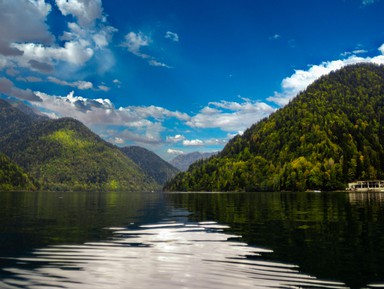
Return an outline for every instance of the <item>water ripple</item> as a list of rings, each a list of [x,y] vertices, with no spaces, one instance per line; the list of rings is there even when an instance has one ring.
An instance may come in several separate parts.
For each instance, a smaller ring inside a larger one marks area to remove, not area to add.
[[[113,288],[225,288],[345,288],[344,284],[336,282],[318,280],[317,278],[300,273],[298,266],[266,261],[261,255],[272,252],[268,249],[252,247],[238,241],[239,236],[228,234],[223,231],[229,227],[213,222],[190,223],[170,222],[163,223],[144,225],[135,229],[125,228],[109,228],[113,233],[113,239],[103,242],[86,243],[82,245],[64,245],[41,248],[22,258],[1,259],[9,265],[4,270],[7,277],[0,281],[0,287],[6,289],[25,288],[32,289],[55,288],[82,289]]]

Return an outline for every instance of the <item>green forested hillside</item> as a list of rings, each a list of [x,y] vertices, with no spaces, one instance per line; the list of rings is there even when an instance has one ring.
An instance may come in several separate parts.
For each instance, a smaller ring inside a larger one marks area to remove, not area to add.
[[[359,64],[346,67],[322,77],[297,96],[285,107],[273,113],[270,117],[259,122],[247,130],[243,135],[233,138],[219,154],[205,161],[201,161],[191,166],[187,172],[179,174],[165,186],[166,190],[247,191],[270,190],[289,190],[300,191],[310,189],[335,190],[345,188],[347,182],[354,180],[384,179],[384,134],[383,130],[384,120],[384,65]]]
[[[35,190],[39,187],[34,181],[30,179],[28,175],[18,166],[10,161],[10,159],[3,154],[0,153],[0,191],[7,190]]]
[[[162,185],[176,175],[180,171],[154,153],[144,148],[136,146],[122,147],[121,151],[136,163],[146,174],[150,176],[158,183]]]
[[[81,123],[73,119],[65,118],[54,120],[36,120],[13,107],[1,100],[0,105],[1,112],[0,133],[0,150],[9,157],[34,179],[39,182],[42,189],[49,190],[151,190],[159,188],[158,184],[149,176],[144,173],[137,165],[116,147],[104,141]]]

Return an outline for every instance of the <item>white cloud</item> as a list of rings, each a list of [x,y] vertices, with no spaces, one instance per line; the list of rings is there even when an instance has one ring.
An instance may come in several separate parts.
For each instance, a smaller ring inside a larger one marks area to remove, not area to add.
[[[48,77],[48,80],[53,83],[64,86],[75,87],[81,90],[93,89],[93,85],[91,82],[87,81],[81,81],[69,82],[53,77],[49,76],[51,77]]]
[[[199,139],[194,139],[196,140],[184,140],[183,143],[184,146],[203,146],[204,144],[204,142],[203,141]]]
[[[81,121],[98,133],[105,136],[105,138],[113,140],[116,136],[126,141],[134,141],[153,144],[161,142],[161,133],[164,129],[162,124],[166,119],[174,118],[182,121],[186,121],[190,118],[187,114],[176,111],[171,111],[161,107],[151,106],[132,106],[116,108],[112,102],[108,99],[90,99],[79,96],[75,96],[73,91],[66,96],[54,96],[46,94],[42,92],[36,92],[36,95],[42,99],[42,103],[34,103],[48,114],[60,117],[72,117]],[[117,127],[121,129],[117,132],[110,129]]]
[[[148,118],[152,118],[158,120],[162,120],[167,117],[173,117],[180,120],[186,121],[190,119],[190,118],[191,117],[184,113],[182,113],[178,111],[171,111],[167,109],[164,108],[151,105],[152,106],[145,106],[127,107],[127,109],[133,109],[143,117]]]
[[[165,38],[170,39],[170,40],[175,42],[179,42],[179,38],[178,34],[170,31],[167,31],[165,35]]]
[[[382,44],[378,49],[384,56],[384,44]]]
[[[12,46],[11,44],[17,42],[37,42],[47,44],[53,43],[54,37],[49,31],[49,29],[45,22],[47,16],[51,10],[51,5],[42,0],[31,0],[29,1],[0,1],[0,33],[1,37],[0,42],[0,54],[8,57],[17,56],[21,56],[23,52],[17,48]]]
[[[275,103],[281,106],[288,104],[288,102],[300,92],[305,90],[308,86],[320,77],[329,73],[332,71],[336,70],[348,65],[365,62],[380,64],[384,64],[384,44],[378,49],[382,54],[375,57],[368,57],[364,58],[353,55],[345,59],[324,62],[319,65],[313,65],[307,70],[295,70],[295,73],[289,77],[285,78],[282,82],[282,92],[275,92],[273,96],[269,97],[267,100]]]
[[[100,85],[99,84],[98,89],[102,91],[108,92],[110,89],[108,86],[104,85]]]
[[[161,123],[154,123],[149,121],[145,121],[136,127],[132,127],[121,132],[117,134],[119,137],[128,142],[134,142],[144,144],[148,144],[157,145],[163,142],[160,133],[165,130]],[[145,129],[142,128],[145,127]]]
[[[231,132],[242,130],[244,130],[261,119],[267,116],[271,113],[275,111],[275,109],[265,103],[252,101],[243,99],[243,103],[225,101],[217,102],[211,102],[196,115],[191,118],[187,123],[190,127],[205,128],[219,128],[224,131]]]
[[[102,7],[101,0],[56,0],[56,3],[61,12],[64,16],[71,15],[77,18],[78,21],[81,26],[89,27],[94,25],[95,21],[98,19],[102,19],[102,15],[103,11]]]
[[[114,143],[119,144],[124,144],[125,141],[121,138],[119,137],[115,137],[114,139]]]
[[[180,150],[170,149],[168,149],[167,152],[168,154],[175,155],[180,155],[184,154],[184,152]]]
[[[151,58],[150,56],[141,52],[141,48],[144,47],[149,46],[151,39],[147,36],[145,35],[141,32],[137,33],[133,32],[129,32],[125,37],[125,42],[121,44],[123,45],[121,46],[127,47],[128,51],[134,54],[135,55],[145,59]]]
[[[347,52],[349,51],[341,53],[341,56],[346,57],[351,55],[355,55],[368,53],[368,51],[363,49],[358,49],[354,50],[351,52]]]
[[[106,25],[106,18],[103,14],[101,0],[56,0],[56,5],[64,16],[72,15],[77,21],[68,23],[68,29],[58,38],[62,42],[56,42],[57,38],[51,33],[47,23],[47,17],[51,11],[51,5],[44,0],[34,0],[22,1],[0,1],[0,69],[18,67],[25,68],[42,73],[54,73],[56,68],[65,66],[66,71],[70,70],[74,71],[84,65],[92,58],[97,55],[98,66],[100,71],[105,66],[104,71],[114,63],[113,57],[107,48],[112,38],[113,33],[118,30],[113,27]]]
[[[148,47],[152,43],[152,39],[148,36],[144,34],[141,32],[136,33],[134,32],[129,32],[125,37],[125,41],[120,46],[127,47],[128,51],[137,56],[143,59],[147,60],[148,64],[152,66],[159,67],[171,68],[171,67],[164,63],[160,62],[154,57],[148,54],[142,52],[142,48],[144,47]]]
[[[149,65],[157,67],[159,67],[172,68],[172,67],[164,63],[158,61],[154,59],[152,59],[148,61]]]
[[[111,26],[102,26],[100,30],[94,34],[93,33],[92,38],[98,48],[103,48],[107,46],[108,46],[111,41],[112,37],[113,34],[118,31],[117,29]]]
[[[171,143],[175,143],[180,142],[184,140],[185,140],[185,136],[178,134],[172,137],[173,136],[167,136],[166,141]]]
[[[89,47],[89,42],[82,40],[84,41],[76,41],[66,42],[63,47],[46,47],[40,44],[30,43],[13,44],[13,48],[14,47],[24,52],[23,56],[24,62],[34,60],[43,63],[51,64],[55,61],[62,61],[79,66],[81,66],[91,58],[94,54],[94,50]]]
[[[204,141],[205,144],[210,145],[218,145],[222,146],[222,145],[226,144],[229,138],[228,139],[224,139],[210,138],[212,139],[208,139]]]

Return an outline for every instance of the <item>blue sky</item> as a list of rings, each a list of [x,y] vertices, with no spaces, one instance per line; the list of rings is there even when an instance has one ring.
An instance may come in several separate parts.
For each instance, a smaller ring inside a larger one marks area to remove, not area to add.
[[[154,151],[168,161],[178,154],[196,151],[216,151],[222,149],[229,139],[284,105],[301,90],[322,75],[348,64],[360,62],[384,63],[384,0],[142,0],[0,0],[0,94],[2,98],[18,98],[53,118],[67,116],[77,118],[106,140],[120,146],[139,145]]]

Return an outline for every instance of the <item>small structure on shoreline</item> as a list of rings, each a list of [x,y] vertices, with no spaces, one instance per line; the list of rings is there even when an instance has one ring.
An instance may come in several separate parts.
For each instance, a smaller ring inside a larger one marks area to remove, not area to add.
[[[380,192],[384,192],[384,180],[370,180],[366,181],[358,181],[349,183],[347,188],[346,189],[347,191],[360,192],[366,192],[371,191]]]

